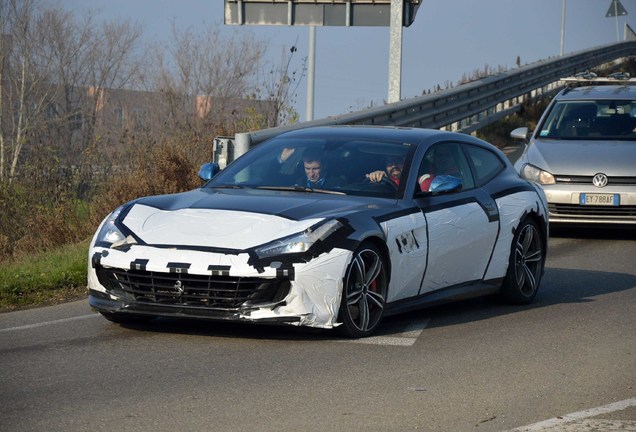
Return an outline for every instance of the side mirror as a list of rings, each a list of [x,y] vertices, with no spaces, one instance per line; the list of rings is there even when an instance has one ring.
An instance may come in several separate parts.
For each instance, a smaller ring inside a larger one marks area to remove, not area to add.
[[[199,178],[200,178],[204,181],[208,181],[221,170],[218,164],[214,162],[210,162],[202,165],[198,173]]]
[[[510,137],[514,139],[527,140],[528,138],[529,131],[527,127],[522,127],[514,129],[510,134]]]
[[[460,191],[463,185],[463,181],[460,178],[448,175],[439,175],[434,178],[430,186],[429,191],[435,194]]]

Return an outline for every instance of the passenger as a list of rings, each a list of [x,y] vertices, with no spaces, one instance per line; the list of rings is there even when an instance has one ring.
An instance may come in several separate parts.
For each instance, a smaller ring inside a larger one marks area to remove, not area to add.
[[[335,186],[333,183],[332,179],[327,179],[327,167],[324,161],[324,157],[321,151],[317,149],[307,149],[303,154],[303,162],[305,174],[305,178],[298,183],[312,189],[323,189]]]
[[[443,146],[434,149],[433,158],[433,163],[428,173],[424,174],[418,178],[418,182],[422,191],[427,192],[430,188],[432,182],[437,175],[449,175],[457,177],[461,179],[462,177],[461,172],[450,149]]]
[[[381,182],[385,177],[398,187],[400,183],[400,179],[402,172],[404,164],[404,158],[395,156],[387,158],[385,170],[379,170],[366,174],[366,178],[370,181],[374,183]]]

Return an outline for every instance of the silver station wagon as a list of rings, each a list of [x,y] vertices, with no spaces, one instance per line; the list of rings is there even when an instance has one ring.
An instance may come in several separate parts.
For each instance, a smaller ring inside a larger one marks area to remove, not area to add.
[[[546,193],[549,207],[549,218],[551,223],[574,224],[636,224],[636,82],[632,80],[600,79],[570,84],[555,97],[542,116],[522,155],[515,164],[517,171],[525,178],[540,184]],[[528,127],[512,130],[511,138],[528,139]]]

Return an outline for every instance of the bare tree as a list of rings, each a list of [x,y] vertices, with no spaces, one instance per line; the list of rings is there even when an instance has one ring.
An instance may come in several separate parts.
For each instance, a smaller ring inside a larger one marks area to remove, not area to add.
[[[284,49],[280,64],[273,64],[264,60],[268,42],[256,39],[251,32],[241,29],[240,37],[223,38],[218,27],[210,27],[202,33],[196,33],[192,30],[180,31],[173,25],[173,45],[167,50],[162,47],[157,52],[157,73],[153,88],[164,95],[166,124],[172,130],[179,130],[184,127],[229,134],[238,130],[264,128],[297,121],[298,116],[293,107],[297,88],[305,72],[304,62],[300,73],[292,68],[296,48],[292,47],[288,53]]]
[[[1,39],[0,84],[0,181],[10,183],[15,175],[23,148],[29,137],[40,125],[47,101],[55,98],[56,88],[50,84],[50,77],[48,73],[52,60],[44,46],[44,41],[39,27],[42,17],[37,13],[38,7],[37,0],[0,0],[0,27],[2,31]]]
[[[140,57],[136,52],[141,33],[138,27],[134,27],[128,22],[121,23],[105,23],[91,45],[90,53],[83,64],[90,72],[88,80],[83,86],[94,89],[92,97],[88,99],[89,105],[86,110],[87,120],[84,146],[88,145],[90,140],[95,139],[95,124],[98,112],[103,108],[104,101],[99,99],[103,96],[104,90],[131,89],[136,87],[142,64]]]
[[[90,14],[81,20],[76,19],[73,13],[46,7],[37,0],[0,0],[2,33],[2,44],[0,68],[1,111],[0,120],[0,180],[9,182],[14,178],[26,145],[34,146],[38,143],[45,143],[64,159],[66,164],[79,164],[84,150],[99,140],[95,127],[104,105],[104,91],[134,86],[134,79],[140,71],[136,49],[141,32],[128,22],[97,25]]]
[[[79,19],[71,12],[46,6],[39,0],[0,0],[0,22],[3,34],[0,56],[0,181],[11,180],[30,148],[37,155],[43,146],[67,165],[81,165],[87,150],[108,151],[133,141],[150,143],[164,136],[192,134],[199,138],[217,134],[232,133],[243,127],[261,128],[296,121],[298,115],[292,107],[297,87],[305,72],[290,71],[295,47],[281,59],[281,64],[270,66],[263,59],[267,43],[258,39],[250,32],[241,31],[240,37],[223,38],[218,27],[210,27],[203,32],[180,31],[173,24],[173,39],[168,49],[158,48],[155,65],[149,65],[140,53],[140,29],[127,22],[98,24],[91,13]],[[135,127],[142,123],[145,116],[147,126],[143,131]]]
[[[295,44],[287,51],[283,46],[280,63],[277,65],[271,64],[268,71],[264,74],[259,86],[255,95],[255,99],[263,99],[265,103],[264,107],[265,123],[262,127],[273,127],[284,124],[293,123],[298,120],[298,114],[293,108],[297,93],[297,89],[306,73],[306,65],[307,57],[303,58],[300,72],[292,68],[294,57],[297,52],[297,48]]]
[[[172,45],[166,50],[162,48],[157,50],[157,71],[152,88],[164,94],[166,120],[168,128],[195,127],[227,129],[245,97],[253,91],[257,69],[265,50],[264,42],[256,40],[252,33],[246,32],[239,38],[223,39],[217,26],[210,27],[200,34],[190,29],[180,32],[173,23],[172,36]]]
[[[55,124],[60,146],[65,149],[69,162],[78,163],[77,157],[98,140],[96,125],[100,112],[105,106],[105,92],[135,86],[135,79],[139,71],[140,61],[135,51],[140,37],[140,31],[127,22],[116,24],[107,22],[101,26],[95,24],[93,17],[89,14],[80,21],[71,13],[58,10],[46,10],[43,15],[45,20],[43,27],[49,36],[48,48],[54,60],[51,73],[59,90],[60,97],[52,102],[57,120]]]

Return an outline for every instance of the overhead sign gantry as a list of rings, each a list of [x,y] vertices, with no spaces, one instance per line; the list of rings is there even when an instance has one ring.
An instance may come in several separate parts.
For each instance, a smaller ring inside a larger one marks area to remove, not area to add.
[[[225,24],[242,25],[282,25],[329,26],[390,26],[391,3],[396,0],[225,0]],[[411,25],[414,19],[421,0],[399,0],[399,3],[403,3],[403,16],[402,25],[407,27]]]
[[[225,0],[224,23],[230,25],[265,25],[310,26],[310,51],[308,69],[307,120],[313,120],[313,89],[315,38],[315,26],[390,26],[388,103],[399,101],[401,90],[401,71],[402,27],[407,27],[412,24],[422,0]]]

